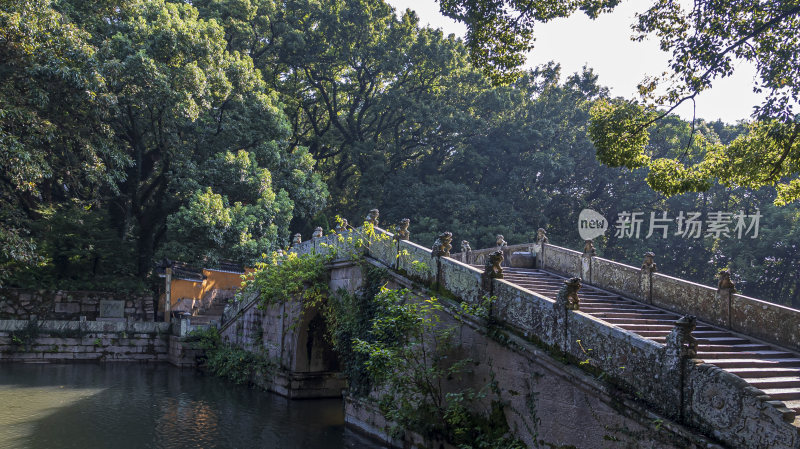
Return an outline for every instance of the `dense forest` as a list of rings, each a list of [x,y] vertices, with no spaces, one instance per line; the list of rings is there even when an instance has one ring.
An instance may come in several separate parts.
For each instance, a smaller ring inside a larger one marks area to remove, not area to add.
[[[428,246],[440,231],[453,231],[456,241],[469,240],[473,249],[490,247],[499,233],[511,244],[533,241],[538,227],[546,228],[552,244],[582,249],[577,231],[578,213],[589,207],[613,221],[623,212],[643,212],[646,227],[651,212],[674,218],[682,212],[762,214],[758,235],[696,237],[676,235],[628,238],[610,233],[594,242],[600,256],[638,265],[646,251],[654,251],[661,272],[712,285],[718,270],[729,267],[744,294],[800,307],[800,211],[797,201],[778,207],[774,186],[755,190],[715,184],[706,190],[667,197],[647,185],[651,167],[617,168],[598,162],[589,117],[612,99],[591,68],[564,75],[556,62],[529,70],[509,83],[499,84],[472,63],[463,41],[422,26],[413,11],[397,12],[381,0],[242,0],[236,1],[4,0],[0,15],[0,284],[7,286],[71,289],[151,289],[154,263],[164,257],[199,265],[231,259],[248,265],[287,243],[295,231],[308,238],[315,227],[333,228],[337,214],[356,224],[371,208],[379,208],[384,226],[410,217],[412,240]],[[751,131],[747,123],[688,122],[670,114],[654,124],[646,147],[649,156],[701,162],[714,144],[727,145]]]

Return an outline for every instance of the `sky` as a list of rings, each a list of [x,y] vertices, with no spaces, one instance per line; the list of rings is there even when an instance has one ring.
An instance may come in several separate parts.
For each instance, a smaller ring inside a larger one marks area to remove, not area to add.
[[[644,9],[646,2],[624,1],[611,13],[601,15],[595,21],[580,13],[568,18],[536,25],[535,31],[536,39],[534,48],[527,56],[527,67],[532,67],[552,60],[561,64],[563,77],[578,71],[585,65],[594,69],[601,84],[610,88],[612,96],[637,98],[636,86],[647,75],[656,75],[668,70],[669,54],[661,51],[658,46],[658,42],[652,39],[642,42],[631,42],[631,25],[638,7]],[[749,118],[753,107],[761,102],[762,97],[752,92],[756,69],[748,62],[739,62],[731,77],[715,81],[714,86],[696,97],[696,117],[712,121],[719,119],[729,123]],[[465,35],[465,26],[441,15],[437,0],[387,0],[399,12],[409,9],[415,10],[420,19],[420,24],[442,29],[445,34]],[[692,119],[694,106],[688,101],[674,111],[685,119]]]

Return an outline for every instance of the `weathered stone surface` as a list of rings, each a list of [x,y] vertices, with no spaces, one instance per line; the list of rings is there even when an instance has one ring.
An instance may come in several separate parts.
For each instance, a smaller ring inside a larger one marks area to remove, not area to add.
[[[597,257],[592,259],[592,276],[591,283],[600,286],[605,289],[618,293],[622,293],[635,299],[644,300],[638,292],[638,282],[640,270],[633,267]]]
[[[553,325],[555,318],[553,312],[554,302],[548,298],[525,289],[520,288],[504,280],[495,279],[493,289],[496,300],[492,309],[492,316],[500,322],[511,328],[524,337],[530,338],[534,337],[550,347],[555,344],[553,338]]]
[[[81,312],[81,304],[77,303],[63,303],[59,302],[54,304],[54,312],[58,314],[73,314]]]
[[[763,339],[792,349],[800,352],[800,311],[783,306],[766,302],[739,294],[731,294],[730,318],[732,330]]]
[[[529,251],[520,251],[511,253],[510,262],[510,266],[516,268],[535,268],[535,258],[533,254]]]
[[[717,302],[716,289],[706,286],[657,273],[652,275],[652,304],[682,314],[691,314],[704,321],[721,326],[727,326],[727,304],[721,304]]]
[[[748,385],[744,380],[713,365],[701,363],[688,366],[686,378],[687,398],[686,417],[696,426],[737,448],[795,448],[799,446],[798,429],[790,423],[785,421],[782,412],[767,402],[767,397],[759,390]]]
[[[133,318],[137,320],[149,320],[152,315],[152,297],[140,297],[104,292],[82,291],[34,291],[8,288],[0,290],[0,319],[28,319],[35,316],[41,319],[75,320],[82,316],[86,316],[89,320],[93,320],[100,316],[98,305],[103,301],[123,301],[125,305],[125,311],[124,316]]]
[[[101,300],[99,306],[99,313],[100,317],[105,318],[124,318],[124,313],[125,305],[124,301],[112,300]]]
[[[580,277],[581,273],[580,264],[581,256],[580,252],[550,245],[546,246],[546,268],[569,277]]]
[[[169,323],[136,322],[108,323],[89,321],[67,321],[47,320],[37,321],[38,335],[24,345],[12,343],[11,334],[26,329],[28,325],[28,320],[0,320],[0,361],[20,361],[34,359],[41,359],[51,362],[81,360],[116,361],[142,361],[153,362],[165,359],[169,349],[167,343],[170,327]],[[136,333],[136,329],[144,332]]]
[[[478,269],[449,258],[441,259],[441,264],[440,283],[446,289],[464,300],[476,305],[486,294],[480,287],[481,272]]]
[[[437,272],[436,260],[430,256],[430,250],[414,243],[409,241],[400,241],[399,247],[401,252],[398,262],[398,268],[404,271],[412,278],[425,282],[435,281]],[[388,261],[382,259],[382,262],[387,263]]]

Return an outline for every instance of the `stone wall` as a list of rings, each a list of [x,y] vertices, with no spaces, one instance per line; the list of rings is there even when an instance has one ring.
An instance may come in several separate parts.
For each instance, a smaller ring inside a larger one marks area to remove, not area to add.
[[[149,296],[126,295],[106,292],[84,291],[54,291],[5,288],[0,290],[0,319],[13,320],[27,320],[33,317],[43,320],[77,320],[83,317],[88,320],[93,321],[99,318],[117,318],[122,319],[131,318],[137,321],[153,321],[153,298]]]
[[[341,397],[346,381],[338,371],[338,361],[325,336],[324,321],[317,309],[305,309],[299,301],[291,301],[259,307],[258,297],[253,296],[238,304],[231,305],[225,314],[226,320],[220,330],[223,343],[231,345],[264,355],[275,363],[277,370],[269,375],[254,377],[253,381],[262,388],[290,398],[302,398]],[[349,262],[331,270],[330,288],[333,292],[341,288],[348,290],[354,285],[361,285],[361,271]]]
[[[593,375],[555,358],[536,345],[501,328],[494,328],[492,337],[487,336],[486,323],[478,319],[455,319],[452,308],[458,306],[448,300],[442,300],[447,310],[440,315],[440,326],[455,327],[457,353],[448,354],[447,360],[471,359],[469,372],[444,381],[444,391],[489,391],[489,384],[495,385],[496,393],[488,393],[476,411],[484,413],[492,408],[492,402],[502,403],[505,417],[514,436],[521,439],[528,447],[629,448],[720,448],[710,440],[668,419],[654,415],[615,387],[596,379]],[[419,448],[435,447],[452,448],[439,441],[427,441],[418,434],[406,430],[394,437],[392,430],[394,423],[387,421],[376,406],[378,392],[367,398],[345,397],[345,411],[347,424],[394,447]],[[574,333],[585,336],[584,347],[602,353],[606,348],[602,339],[594,339],[582,330],[580,320],[574,324]],[[659,367],[661,353],[647,341],[636,342],[642,352],[647,354],[653,367]],[[630,376],[653,375],[655,368],[649,368],[649,373],[631,370]],[[591,363],[611,369],[602,359]]]
[[[0,361],[46,361],[51,362],[96,361],[107,362],[114,361],[161,362],[169,360],[169,349],[170,327],[169,323],[132,322],[55,321],[1,320],[0,324]]]

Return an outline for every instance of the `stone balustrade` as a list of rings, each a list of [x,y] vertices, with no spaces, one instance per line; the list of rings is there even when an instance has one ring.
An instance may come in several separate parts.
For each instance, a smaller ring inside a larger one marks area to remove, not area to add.
[[[474,263],[497,249],[472,251],[469,258],[459,253],[449,257],[432,257],[431,250],[404,240],[394,240],[392,234],[375,227],[377,238],[367,238],[358,229],[301,243],[292,249],[299,253],[338,251],[338,255],[363,253],[414,280],[444,289],[464,301],[476,303],[486,296],[494,296],[489,318],[505,328],[573,361],[641,400],[665,416],[688,423],[732,447],[800,447],[798,428],[791,424],[795,414],[736,376],[687,355],[678,338],[667,338],[667,344],[657,343],[576,310],[565,310],[550,299],[501,279],[491,279],[488,292],[481,278],[482,272],[464,262]],[[583,278],[584,282],[677,312],[695,315],[702,320],[721,325],[798,350],[800,311],[774,305],[732,293],[729,289],[716,289],[611,261],[546,243],[506,246],[505,251],[526,250],[537,253],[536,266],[571,277]]]

